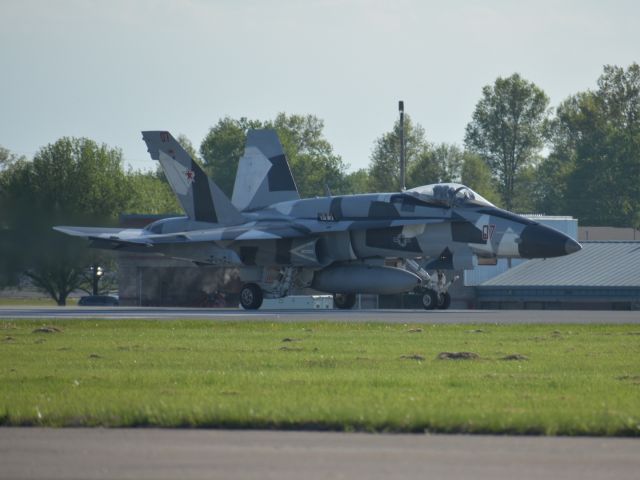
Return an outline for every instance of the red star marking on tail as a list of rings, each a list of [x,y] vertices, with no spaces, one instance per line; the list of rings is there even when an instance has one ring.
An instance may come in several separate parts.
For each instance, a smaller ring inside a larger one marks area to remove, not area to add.
[[[193,183],[195,180],[195,175],[193,170],[186,170],[185,173],[186,178],[189,183]]]

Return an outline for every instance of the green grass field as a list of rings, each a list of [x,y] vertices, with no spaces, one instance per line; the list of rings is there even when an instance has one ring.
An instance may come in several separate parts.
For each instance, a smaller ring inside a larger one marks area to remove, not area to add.
[[[56,302],[50,297],[0,297],[0,306],[5,306],[9,307],[16,306],[39,306],[46,307],[50,306],[52,307],[57,306]],[[67,298],[67,306],[75,306],[78,302],[78,298],[72,297],[74,298]]]
[[[61,332],[33,333],[44,321],[0,321],[0,425],[213,427],[353,430],[404,432],[453,432],[584,435],[640,435],[640,326],[634,325],[402,325],[378,324],[231,322],[190,321],[76,320],[51,322]],[[438,360],[439,353],[462,351],[479,354],[479,358],[466,360]],[[527,357],[516,360],[502,359],[515,354]]]

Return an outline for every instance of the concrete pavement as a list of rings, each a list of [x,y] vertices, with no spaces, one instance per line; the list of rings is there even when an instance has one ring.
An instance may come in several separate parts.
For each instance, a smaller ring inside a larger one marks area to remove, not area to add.
[[[395,479],[434,478],[492,480],[563,479],[567,480],[614,479],[637,479],[640,471],[640,439],[614,438],[526,437],[494,436],[364,434],[325,432],[239,431],[209,430],[0,428],[0,479],[212,479],[278,479],[282,480],[349,479]]]
[[[546,324],[575,323],[640,323],[640,311],[609,311],[525,310],[448,310],[444,311],[408,310],[271,310],[246,311],[234,309],[178,308],[146,307],[0,307],[0,319],[39,318],[84,318],[109,319],[126,318],[149,319],[193,319],[253,321],[281,321],[285,322],[304,321],[371,322],[439,324],[460,323],[466,324],[477,323],[513,324],[532,323]]]

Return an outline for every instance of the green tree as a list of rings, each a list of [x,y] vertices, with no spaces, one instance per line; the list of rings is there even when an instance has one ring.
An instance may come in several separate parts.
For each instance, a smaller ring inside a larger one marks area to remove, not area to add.
[[[345,180],[344,194],[358,194],[367,193],[371,192],[369,174],[367,169],[363,168],[347,174],[346,173]]]
[[[548,186],[541,193],[542,202],[550,206],[550,211],[561,209],[578,217],[581,223],[589,225],[640,226],[640,186],[637,180],[640,176],[640,66],[635,63],[626,68],[607,65],[597,82],[598,90],[582,92],[567,99],[558,107],[556,117],[553,123],[552,152],[543,165],[543,178],[548,181]]]
[[[40,149],[32,161],[18,160],[0,175],[0,223],[2,227],[0,242],[3,252],[1,269],[7,282],[15,281],[21,274],[28,276],[36,287],[46,292],[60,305],[65,305],[68,294],[80,286],[86,278],[86,268],[91,265],[99,264],[101,252],[89,251],[85,241],[70,238],[52,230],[53,225],[116,223],[117,216],[129,202],[130,193],[122,165],[122,155],[120,150],[97,144],[87,138],[63,138]]]
[[[346,167],[340,156],[335,154],[331,145],[323,135],[324,122],[313,115],[288,115],[280,112],[275,119],[265,122],[243,118],[238,120],[227,117],[222,119],[209,131],[200,148],[200,152],[208,172],[224,192],[231,198],[238,162],[244,151],[247,130],[251,128],[272,128],[276,130],[288,159],[299,193],[303,197],[325,194],[325,185],[335,193],[341,193],[345,187],[344,179]]]
[[[511,210],[514,206],[517,177],[525,167],[534,165],[544,144],[544,138],[549,100],[545,93],[533,83],[529,82],[516,73],[507,78],[498,78],[492,86],[488,85],[483,88],[481,100],[477,104],[473,113],[471,122],[466,126],[465,143],[466,148],[478,154],[486,161],[498,183],[499,191],[505,208]]]
[[[200,160],[198,153],[190,140],[187,136],[183,134],[179,134],[176,139],[178,142],[192,158],[196,160]]]
[[[0,172],[20,160],[24,160],[25,158],[24,156],[20,156],[13,153],[9,150],[1,146],[0,147]]]
[[[400,179],[400,123],[398,119],[394,124],[393,129],[376,139],[370,161],[369,173],[370,185],[373,191],[381,192],[388,191],[397,191],[401,190]],[[409,115],[405,115],[404,120],[405,155],[406,171],[410,172],[414,163],[428,156],[430,146],[426,139],[425,130],[418,124],[414,124]]]
[[[457,145],[442,143],[434,145],[427,149],[414,161],[409,169],[407,185],[412,187],[434,183],[459,181],[460,177],[463,160],[463,152]]]
[[[262,122],[245,118],[235,119],[224,117],[211,128],[200,146],[200,154],[206,171],[227,196],[231,197],[234,185],[238,162],[244,151],[246,132],[249,128],[263,128]]]
[[[582,92],[565,100],[557,107],[555,117],[549,122],[550,142],[552,147],[549,154],[540,164],[537,170],[537,184],[536,188],[537,210],[549,214],[564,214],[569,213],[568,196],[568,190],[569,178],[575,169],[577,158],[578,129],[576,127],[577,123],[582,123],[580,110],[582,102],[590,102]]]
[[[332,144],[323,136],[324,122],[320,119],[313,115],[288,115],[280,112],[273,121],[265,122],[265,127],[274,128],[277,132],[290,164],[301,197],[324,196],[328,186],[333,193],[344,193],[346,185],[345,179],[346,166],[339,155],[334,154]]]
[[[126,176],[131,195],[126,206],[126,211],[131,213],[144,214],[161,214],[174,213],[182,216],[182,209],[178,202],[176,197],[166,180],[163,173],[161,176],[159,173],[135,171],[129,171]]]
[[[29,191],[20,187],[29,185],[31,168],[31,163],[23,159],[10,165],[0,172],[0,287],[18,284],[25,252],[18,247],[22,241],[19,232],[21,226],[31,220],[27,217],[23,216],[23,212],[29,210],[23,207],[33,201]]]
[[[497,205],[500,205],[500,198],[495,185],[495,181],[491,175],[491,171],[485,161],[479,155],[465,151],[463,154],[463,160],[461,168],[460,179],[461,183],[467,186],[478,193],[491,202]]]
[[[40,149],[36,154],[32,163],[32,177],[30,187],[39,203],[55,215],[59,213],[79,213],[99,219],[115,220],[126,204],[130,194],[125,175],[121,149],[111,148],[104,144],[100,145],[90,139],[65,137]]]
[[[514,212],[523,213],[536,213],[538,210],[539,200],[537,190],[539,184],[538,179],[539,166],[531,165],[527,165],[521,169],[515,180],[513,204],[511,208]]]

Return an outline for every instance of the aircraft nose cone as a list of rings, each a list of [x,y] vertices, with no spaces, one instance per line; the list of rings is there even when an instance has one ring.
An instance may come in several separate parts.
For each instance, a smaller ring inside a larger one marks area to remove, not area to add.
[[[581,244],[574,240],[570,238],[566,241],[565,246],[566,255],[567,254],[571,254],[576,252],[582,249],[582,248]]]
[[[526,258],[548,258],[562,256],[578,251],[582,248],[580,244],[563,233],[549,227],[538,224],[527,225],[523,230],[520,236],[519,251],[521,257]]]

